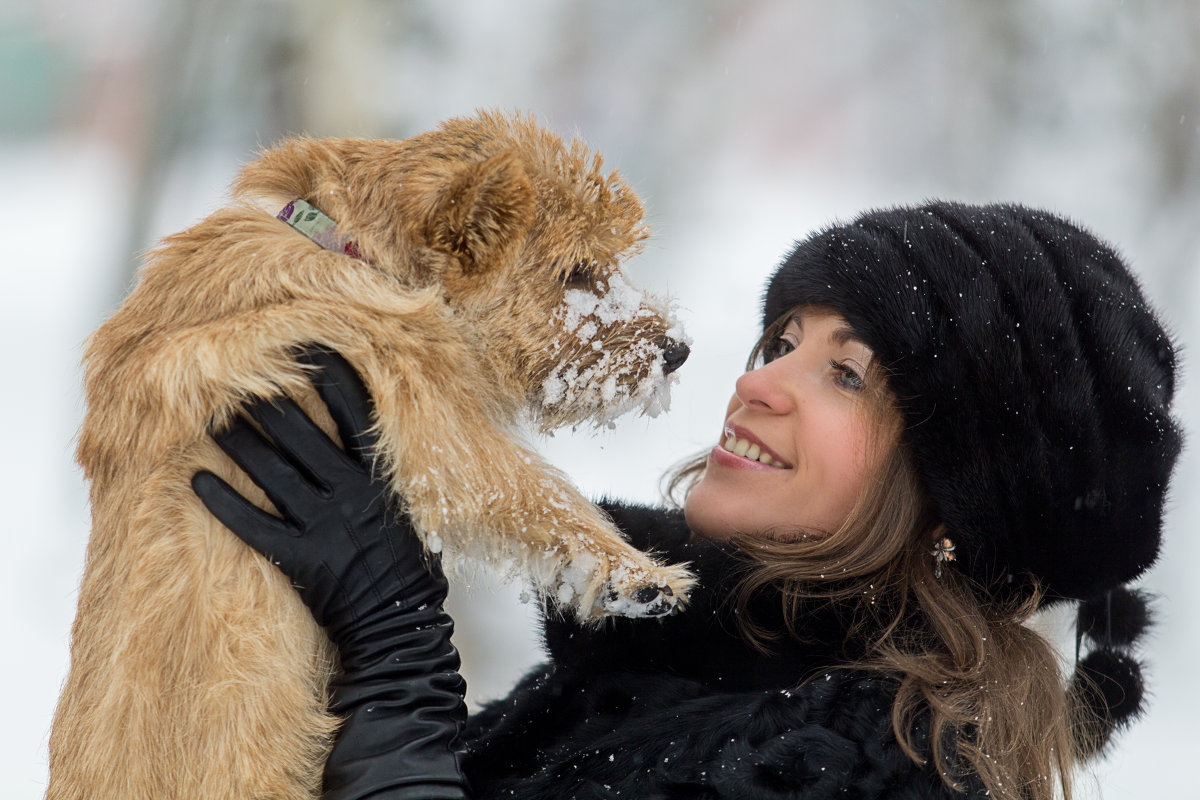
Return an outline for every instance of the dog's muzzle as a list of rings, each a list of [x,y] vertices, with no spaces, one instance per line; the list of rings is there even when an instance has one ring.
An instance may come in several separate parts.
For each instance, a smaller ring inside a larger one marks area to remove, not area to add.
[[[664,362],[663,369],[663,374],[669,374],[677,370],[687,359],[690,353],[690,348],[686,342],[664,337],[662,345]]]

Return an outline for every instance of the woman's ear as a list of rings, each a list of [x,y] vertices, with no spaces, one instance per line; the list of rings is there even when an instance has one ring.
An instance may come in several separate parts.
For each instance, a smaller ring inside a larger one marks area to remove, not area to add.
[[[426,236],[430,247],[456,256],[466,274],[488,271],[512,256],[525,238],[532,223],[535,206],[534,190],[525,170],[514,151],[506,151],[463,168],[438,195],[426,226]]]

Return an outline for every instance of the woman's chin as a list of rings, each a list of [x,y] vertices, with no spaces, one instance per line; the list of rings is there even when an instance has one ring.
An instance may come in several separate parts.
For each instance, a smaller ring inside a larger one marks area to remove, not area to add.
[[[726,541],[736,533],[735,521],[730,518],[732,510],[729,502],[721,502],[720,493],[712,491],[711,487],[706,487],[703,478],[688,495],[683,508],[685,520],[693,533],[704,538],[716,541]]]

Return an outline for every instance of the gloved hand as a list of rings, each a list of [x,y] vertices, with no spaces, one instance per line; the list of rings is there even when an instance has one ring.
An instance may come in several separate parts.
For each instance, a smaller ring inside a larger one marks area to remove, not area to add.
[[[210,472],[199,472],[193,477],[192,488],[212,513],[227,527],[274,563],[287,575],[341,654],[342,674],[332,682],[332,711],[345,717],[324,773],[324,797],[447,800],[470,797],[461,766],[459,736],[466,717],[458,655],[450,641],[453,623],[442,607],[448,587],[437,560],[427,561],[407,518],[389,505],[389,488],[371,468],[376,440],[370,426],[370,398],[352,367],[334,352],[310,351],[299,358],[322,369],[313,378],[318,392],[327,405],[347,450],[340,449],[289,398],[254,402],[245,409],[273,441],[268,440],[241,418],[213,439],[259,485],[283,515],[282,520],[259,509]]]

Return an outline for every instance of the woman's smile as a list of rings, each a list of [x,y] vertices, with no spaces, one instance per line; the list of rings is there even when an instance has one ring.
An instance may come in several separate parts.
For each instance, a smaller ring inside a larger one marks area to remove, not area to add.
[[[713,463],[738,469],[783,470],[792,468],[779,455],[752,433],[744,428],[728,423],[724,428],[721,440],[710,455]]]
[[[865,401],[863,380],[873,355],[840,316],[825,309],[805,307],[788,318],[781,334],[764,348],[764,364],[740,376],[728,406],[718,443],[709,453],[705,472],[687,496],[684,514],[693,531],[709,538],[724,539],[736,534],[771,533],[774,537],[833,532],[841,526],[861,493],[873,464],[868,446],[873,428],[869,404]]]

